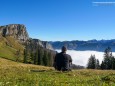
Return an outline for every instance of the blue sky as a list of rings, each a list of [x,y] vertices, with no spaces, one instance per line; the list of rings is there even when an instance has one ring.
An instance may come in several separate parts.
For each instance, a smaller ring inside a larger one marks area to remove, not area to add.
[[[43,40],[54,41],[58,40],[62,41],[67,40],[84,40],[99,39],[97,40],[104,39],[115,39],[115,4],[107,5],[102,4],[100,5],[96,5],[92,3],[95,2],[101,2],[101,1],[105,2],[109,1],[113,2],[115,0],[0,0],[0,25],[15,24],[22,24],[26,25],[28,33],[29,33],[30,37],[35,38],[37,38]]]

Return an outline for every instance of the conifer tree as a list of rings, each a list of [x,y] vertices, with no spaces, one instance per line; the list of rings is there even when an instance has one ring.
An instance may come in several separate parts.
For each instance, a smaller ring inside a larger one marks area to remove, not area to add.
[[[44,65],[43,60],[44,55],[44,51],[43,48],[40,48],[39,51],[39,63],[40,65]]]
[[[101,67],[102,71],[105,67],[105,65],[103,61],[102,60]]]
[[[96,69],[100,69],[100,64],[98,59],[96,59]]]
[[[49,63],[48,59],[48,55],[46,50],[44,50],[43,60],[43,64],[44,66],[48,66],[48,61]]]
[[[16,55],[15,53],[16,57],[16,61],[18,61],[21,54],[20,50],[16,51]]]
[[[115,58],[113,56],[112,59],[112,69],[115,70]]]
[[[88,61],[87,68],[90,69],[95,69],[96,67],[96,62],[95,55],[91,55]]]
[[[27,63],[27,51],[28,50],[24,49],[24,63]]]
[[[35,57],[35,62],[33,63],[38,64],[38,50],[36,50]]]
[[[103,64],[104,67],[102,68],[107,69],[112,69],[112,59],[113,55],[112,57],[112,52],[110,47],[109,47],[105,49],[104,54],[104,61],[103,59],[104,66]]]

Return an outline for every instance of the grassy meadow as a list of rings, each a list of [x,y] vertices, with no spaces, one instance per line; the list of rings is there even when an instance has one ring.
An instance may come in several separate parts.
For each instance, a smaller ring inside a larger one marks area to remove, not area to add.
[[[89,70],[85,69],[79,70],[73,70],[70,72],[59,72],[54,70],[53,68],[49,67],[40,66],[28,64],[19,63],[8,60],[1,58],[0,59],[0,86],[115,86],[115,71],[113,70]]]
[[[23,54],[24,46],[21,44],[16,40],[12,37],[8,36],[9,37],[0,37],[0,57],[1,57],[15,61],[16,61],[17,55],[16,57],[16,53],[19,49],[21,51],[20,54],[19,58],[18,58],[21,63],[23,59]]]

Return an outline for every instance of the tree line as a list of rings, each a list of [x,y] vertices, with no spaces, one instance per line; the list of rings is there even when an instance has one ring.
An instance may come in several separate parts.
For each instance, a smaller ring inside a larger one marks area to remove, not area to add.
[[[87,66],[88,69],[98,69],[107,70],[111,70],[109,69],[115,70],[115,58],[112,54],[112,51],[110,47],[109,47],[105,49],[104,53],[104,57],[102,63],[101,61],[101,65],[98,59],[96,59],[95,55],[91,55],[88,61]]]
[[[30,44],[25,46],[27,47],[24,49],[24,60],[23,58],[24,63],[34,64],[38,65],[49,66],[53,66],[53,62],[55,54],[56,53],[51,50],[44,48],[39,45],[32,45]]]

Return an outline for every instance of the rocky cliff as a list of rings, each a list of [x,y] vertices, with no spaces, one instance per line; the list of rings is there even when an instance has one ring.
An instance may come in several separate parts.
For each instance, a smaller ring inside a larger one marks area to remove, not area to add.
[[[28,44],[31,50],[32,48],[34,52],[34,49],[35,51],[38,45],[42,47],[43,48],[51,50],[53,50],[53,48],[51,44],[46,41],[42,41],[38,39],[34,39],[30,38],[28,42]]]
[[[9,24],[11,25],[0,26],[0,35],[4,37],[9,36],[11,36],[16,39],[20,41],[21,42],[26,42],[29,38],[29,36],[26,30],[26,27],[24,25],[20,24]]]
[[[52,45],[47,42],[48,41],[42,41],[38,39],[35,39],[29,38],[28,32],[26,31],[26,27],[22,24],[9,24],[11,25],[0,26],[0,37],[6,37],[10,36],[17,40],[21,43],[23,43],[27,42],[36,48],[37,45],[39,45],[44,48],[48,49],[53,50]]]

